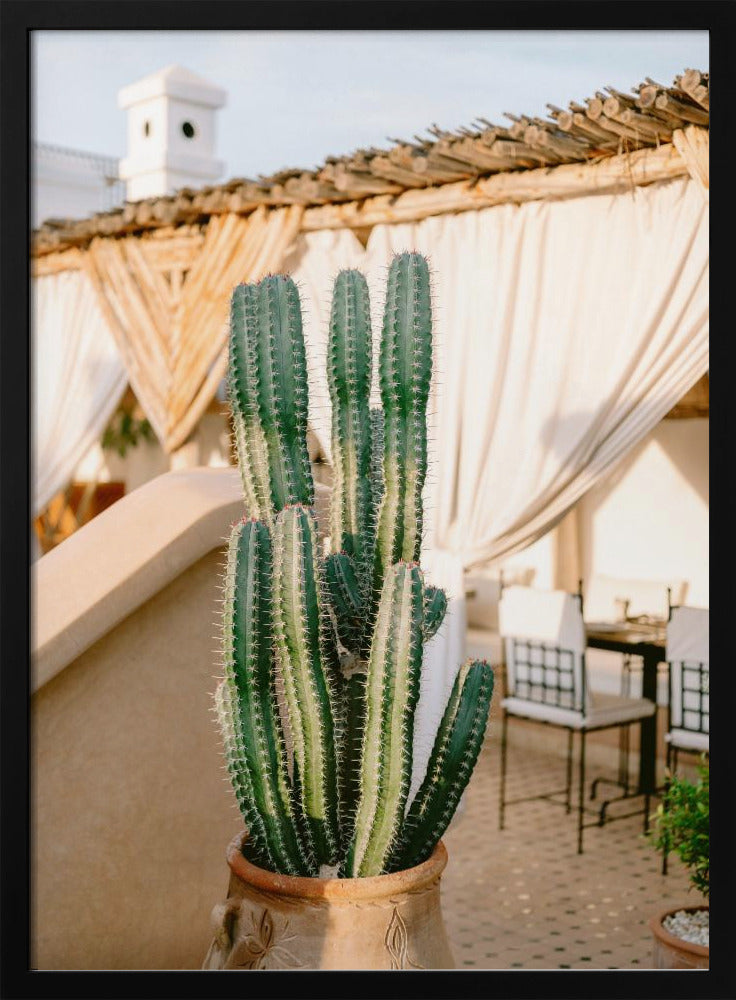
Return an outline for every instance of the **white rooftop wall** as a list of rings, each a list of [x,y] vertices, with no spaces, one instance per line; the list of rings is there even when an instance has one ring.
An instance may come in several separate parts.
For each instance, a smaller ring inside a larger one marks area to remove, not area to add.
[[[94,213],[107,210],[121,204],[125,199],[125,186],[119,178],[118,160],[115,158],[42,143],[34,143],[32,161],[33,194],[32,201],[32,226],[36,228],[47,219],[56,218],[82,219]]]

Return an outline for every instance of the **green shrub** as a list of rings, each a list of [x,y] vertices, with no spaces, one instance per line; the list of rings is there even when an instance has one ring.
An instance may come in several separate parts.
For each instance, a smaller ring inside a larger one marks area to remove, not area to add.
[[[703,755],[698,766],[698,779],[694,783],[677,775],[672,776],[656,815],[653,837],[655,847],[659,850],[675,851],[689,871],[691,884],[708,899],[709,893],[709,764]]]
[[[139,417],[125,403],[121,403],[111,419],[102,436],[101,445],[104,450],[115,450],[121,458],[125,456],[129,448],[134,448],[142,441],[152,443],[156,441],[156,436],[151,425],[145,416]]]

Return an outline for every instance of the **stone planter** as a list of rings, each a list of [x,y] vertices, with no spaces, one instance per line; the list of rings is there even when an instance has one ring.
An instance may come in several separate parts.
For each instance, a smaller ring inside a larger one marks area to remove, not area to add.
[[[381,970],[454,968],[440,909],[440,879],[447,862],[447,853],[441,841],[427,861],[413,868],[393,874],[363,878],[304,878],[279,875],[252,865],[243,857],[241,849],[247,833],[236,836],[227,848],[227,860],[231,871],[227,900],[214,908],[212,915],[214,937],[202,968],[208,970],[303,969]]]
[[[709,969],[709,948],[704,946],[686,941],[671,934],[663,926],[663,921],[666,917],[675,913],[679,910],[688,910],[692,911],[708,909],[707,905],[691,907],[682,907],[670,908],[651,918],[649,923],[654,936],[653,956],[655,968],[662,969]]]

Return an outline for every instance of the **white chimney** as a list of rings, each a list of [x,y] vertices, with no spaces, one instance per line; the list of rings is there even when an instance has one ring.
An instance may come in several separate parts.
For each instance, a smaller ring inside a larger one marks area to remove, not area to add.
[[[118,106],[128,111],[127,157],[120,161],[120,177],[127,182],[127,200],[136,201],[146,198],[171,194],[181,187],[201,187],[221,179],[225,164],[215,158],[216,110],[226,103],[226,92],[183,67],[172,65],[121,89],[118,94]]]

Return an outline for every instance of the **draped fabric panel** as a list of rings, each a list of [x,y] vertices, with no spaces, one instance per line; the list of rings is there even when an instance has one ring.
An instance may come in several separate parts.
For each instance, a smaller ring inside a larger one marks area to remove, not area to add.
[[[434,532],[429,544],[454,553],[465,567],[510,556],[540,538],[622,457],[641,440],[708,369],[708,210],[693,180],[680,179],[631,190],[630,194],[502,206],[408,225],[374,228],[368,244],[368,264],[374,275],[394,251],[413,246],[428,254],[435,274],[436,359],[437,369],[433,445],[436,474]]]
[[[33,515],[37,517],[56,493],[68,484],[78,463],[102,434],[127,385],[127,375],[108,325],[99,308],[94,290],[83,270],[68,270],[32,279],[33,308],[32,363],[33,439],[32,443]]]
[[[99,305],[114,336],[134,390],[164,449],[169,453],[182,446],[212,400],[225,372],[227,361],[227,321],[231,290],[238,282],[253,281],[279,269],[284,255],[297,233],[304,209],[300,205],[268,211],[263,205],[247,217],[231,214],[212,216],[203,237],[173,237],[169,240],[130,237],[117,240],[98,238],[92,241],[83,261],[97,293]]]

